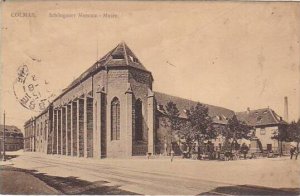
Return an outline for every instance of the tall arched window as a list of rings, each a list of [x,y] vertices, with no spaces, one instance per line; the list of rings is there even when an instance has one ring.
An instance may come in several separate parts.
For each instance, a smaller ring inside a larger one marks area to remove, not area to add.
[[[119,99],[115,97],[112,101],[111,104],[111,139],[114,140],[119,140],[120,138],[120,104]]]
[[[143,140],[143,124],[142,107],[142,102],[139,98],[135,103],[135,139],[136,141]]]

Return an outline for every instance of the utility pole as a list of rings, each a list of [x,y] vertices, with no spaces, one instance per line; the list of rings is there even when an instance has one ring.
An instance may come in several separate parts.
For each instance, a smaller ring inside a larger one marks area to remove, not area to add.
[[[4,127],[3,132],[3,154],[2,161],[6,161],[5,156],[5,129],[6,131],[5,124],[5,112],[4,110],[3,118],[4,122],[4,126],[2,127]]]

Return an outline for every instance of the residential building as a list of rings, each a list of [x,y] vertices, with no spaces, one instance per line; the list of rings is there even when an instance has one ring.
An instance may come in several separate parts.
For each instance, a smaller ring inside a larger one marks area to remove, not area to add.
[[[247,111],[241,112],[237,112],[237,116],[240,121],[243,121],[252,127],[253,127],[254,135],[258,138],[261,143],[262,149],[266,151],[273,151],[280,152],[280,149],[282,145],[282,150],[284,154],[289,153],[290,145],[288,142],[280,142],[276,139],[272,139],[281,129],[285,129],[287,124],[275,111],[269,108],[258,109],[254,110],[250,110],[248,107]]]
[[[15,126],[11,125],[6,125],[5,128],[5,150],[8,151],[16,151],[22,149],[23,149],[23,134],[20,129]],[[0,125],[0,148],[2,152],[3,150],[3,134],[4,126],[2,125]]]

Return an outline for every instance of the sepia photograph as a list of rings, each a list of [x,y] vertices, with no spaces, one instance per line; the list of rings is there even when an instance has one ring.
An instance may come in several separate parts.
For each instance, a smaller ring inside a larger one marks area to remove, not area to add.
[[[1,0],[0,8],[0,194],[7,195],[300,195],[300,159],[299,155],[300,141],[300,2],[214,1],[55,1],[36,1]]]

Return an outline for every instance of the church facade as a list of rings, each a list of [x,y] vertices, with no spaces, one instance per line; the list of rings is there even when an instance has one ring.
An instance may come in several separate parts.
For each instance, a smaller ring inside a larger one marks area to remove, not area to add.
[[[198,103],[193,101],[157,92],[152,88],[153,80],[152,72],[148,71],[125,43],[120,43],[71,83],[47,108],[37,116],[28,120],[25,124],[25,146],[27,151],[34,151],[43,152],[49,154],[57,154],[78,157],[91,157],[95,158],[116,157],[126,157],[150,154],[162,154],[170,150],[172,138],[170,136],[168,127],[163,126],[163,110],[168,101],[172,101],[176,104],[180,112],[181,117],[186,117],[186,110]],[[234,115],[233,111],[222,107],[207,105],[209,110],[209,114],[213,119],[214,123],[221,126],[226,124],[228,119]]]

